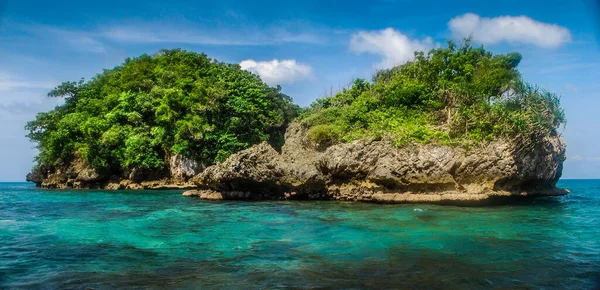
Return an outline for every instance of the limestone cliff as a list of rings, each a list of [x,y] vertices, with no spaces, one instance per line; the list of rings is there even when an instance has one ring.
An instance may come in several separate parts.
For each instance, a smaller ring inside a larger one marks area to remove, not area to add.
[[[223,162],[206,168],[192,159],[177,155],[170,158],[168,170],[161,172],[133,169],[116,174],[106,170],[96,170],[77,157],[53,167],[42,166],[26,176],[28,180],[43,188],[68,189],[195,189],[184,193],[208,199],[301,199],[344,200],[375,202],[430,202],[434,203],[477,202],[509,197],[527,197],[565,195],[567,191],[554,187],[561,175],[566,145],[560,137],[550,137],[539,141],[533,150],[523,150],[516,144],[500,140],[469,149],[431,144],[412,144],[400,147],[396,146],[388,139],[373,141],[358,140],[350,143],[340,144],[321,149],[308,138],[307,129],[298,123],[292,123],[286,131],[285,143],[280,152],[264,142],[232,155]]]
[[[90,166],[81,158],[77,156],[70,160],[63,160],[62,164],[51,166],[43,166],[34,169],[27,175],[26,180],[29,182],[34,182],[39,187],[51,189],[107,189],[111,190],[126,189],[136,190],[139,189],[184,189],[195,188],[196,186],[188,180],[202,170],[203,166],[193,159],[178,155],[170,157],[168,170],[161,171],[140,169],[136,168],[125,170],[121,172],[112,172],[108,169],[104,170],[99,170]]]
[[[292,123],[287,131],[285,144],[280,153],[266,143],[259,144],[231,156],[222,163],[209,167],[192,179],[199,186],[198,190],[189,191],[184,194],[209,199],[308,199],[345,200],[375,202],[424,202],[443,203],[491,200],[504,197],[545,196],[565,195],[568,191],[556,188],[556,183],[561,175],[566,146],[561,137],[550,137],[539,141],[533,150],[524,150],[515,144],[504,141],[496,141],[470,149],[429,144],[413,144],[401,147],[395,146],[391,140],[369,141],[359,140],[350,143],[335,145],[320,151],[308,138],[305,129],[300,123]]]

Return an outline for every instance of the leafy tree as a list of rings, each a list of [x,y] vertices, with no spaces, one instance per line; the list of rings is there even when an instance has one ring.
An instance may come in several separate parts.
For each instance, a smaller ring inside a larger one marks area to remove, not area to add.
[[[161,170],[165,168],[169,157],[174,154],[181,154],[192,157],[205,164],[215,163],[235,152],[260,142],[267,141],[276,146],[282,145],[284,131],[288,123],[298,114],[299,110],[290,97],[282,93],[280,87],[274,88],[263,83],[258,76],[243,70],[237,65],[218,62],[209,58],[205,54],[177,50],[163,50],[154,55],[143,55],[136,58],[129,58],[121,65],[109,70],[105,70],[88,81],[65,82],[48,93],[50,97],[65,97],[65,103],[48,112],[38,114],[37,118],[27,124],[28,137],[38,145],[39,153],[37,159],[40,164],[53,165],[78,155],[95,167],[116,171],[136,168]]]

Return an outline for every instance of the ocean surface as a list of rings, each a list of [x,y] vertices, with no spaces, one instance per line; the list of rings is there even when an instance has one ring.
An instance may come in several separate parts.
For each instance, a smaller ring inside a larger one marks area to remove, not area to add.
[[[357,289],[374,288],[481,289],[493,288],[546,289],[597,289],[600,284],[600,180],[563,180],[559,186],[573,190],[570,196],[525,201],[510,205],[475,207],[420,205],[388,205],[336,202],[213,202],[180,196],[182,191],[45,191],[26,183],[0,183],[0,289],[111,289],[115,288],[138,289],[224,289],[291,288],[313,289],[334,288]]]

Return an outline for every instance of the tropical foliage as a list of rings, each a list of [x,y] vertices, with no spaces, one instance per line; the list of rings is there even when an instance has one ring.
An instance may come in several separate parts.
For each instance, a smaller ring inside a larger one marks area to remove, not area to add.
[[[434,49],[427,53],[415,52],[415,60],[393,68],[377,71],[371,83],[361,79],[355,80],[351,86],[332,96],[318,99],[301,116],[301,120],[310,127],[309,136],[321,146],[363,138],[378,139],[388,135],[399,145],[414,142],[424,143],[429,142],[470,145],[499,138],[505,138],[527,146],[546,136],[557,134],[557,130],[566,120],[557,95],[525,83],[516,69],[522,57],[517,53],[495,55],[480,47],[473,47],[470,38],[459,45],[449,41],[447,47]]]
[[[28,137],[37,143],[39,150],[38,163],[50,165],[78,154],[96,168],[109,168],[113,169],[132,168],[159,169],[166,167],[168,157],[174,154],[190,156],[206,164],[218,162],[235,152],[262,141],[267,141],[276,146],[282,145],[284,131],[287,125],[299,112],[299,108],[277,88],[270,87],[261,81],[259,77],[243,70],[239,66],[215,61],[205,55],[179,50],[164,50],[154,55],[145,55],[127,60],[121,65],[97,75],[88,81],[64,82],[48,94],[52,97],[65,97],[65,103],[48,112],[38,114],[37,118],[27,124]]]
[[[138,168],[147,169],[164,169],[170,156],[180,154],[191,157],[206,165],[221,161],[233,153],[265,140],[277,147],[282,145],[285,128],[301,111],[279,88],[269,87],[256,76],[235,65],[214,61],[205,55],[179,50],[163,50],[158,53],[125,60],[123,64],[97,75],[88,81],[64,82],[48,94],[52,97],[65,97],[65,103],[48,112],[38,114],[37,118],[27,124],[28,137],[37,143],[39,150],[38,163],[50,166],[78,155],[96,168],[118,170]],[[482,47],[473,47],[469,38],[459,45],[449,41],[447,47],[416,53],[414,61],[377,72],[371,82],[361,79],[334,95],[317,100],[302,112],[299,119],[309,127],[309,136],[321,147],[362,138],[378,139],[391,137],[398,146],[412,142],[423,143],[433,142],[468,146],[502,137],[530,148],[541,138],[557,134],[558,128],[566,122],[558,97],[554,94],[527,84],[517,70],[522,55],[515,53],[494,55]]]

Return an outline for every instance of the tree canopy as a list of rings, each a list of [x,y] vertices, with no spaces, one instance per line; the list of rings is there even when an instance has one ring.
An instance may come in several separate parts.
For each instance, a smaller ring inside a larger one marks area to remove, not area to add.
[[[276,146],[282,145],[284,132],[288,123],[299,113],[299,107],[293,104],[290,97],[282,93],[280,88],[268,87],[258,76],[243,70],[237,65],[218,62],[209,58],[205,55],[181,50],[163,50],[156,54],[129,58],[121,65],[109,70],[105,70],[88,81],[65,82],[48,93],[49,97],[65,97],[65,103],[48,112],[38,114],[36,119],[27,124],[28,136],[39,148],[38,163],[51,165],[78,154],[94,167],[115,169],[130,168],[160,169],[166,166],[169,156],[180,154],[192,157],[206,165],[223,160],[231,154],[258,142],[267,141]]]
[[[427,53],[416,51],[414,61],[388,69],[378,71],[371,82],[361,79],[355,80],[351,86],[332,96],[318,99],[302,114],[301,120],[310,127],[309,136],[321,146],[363,138],[381,139],[384,135],[392,137],[398,145],[414,142],[422,143],[433,142],[470,145],[499,138],[505,138],[524,145],[534,145],[539,138],[557,134],[557,130],[566,120],[558,97],[554,94],[526,83],[516,69],[522,57],[519,53],[499,54],[495,55],[481,47],[473,47],[470,39],[466,39],[459,45],[450,41],[446,47],[431,50]]]
[[[413,142],[470,145],[502,138],[530,147],[541,138],[557,134],[557,129],[566,122],[559,98],[555,94],[525,83],[517,69],[522,56],[517,53],[493,54],[482,47],[474,47],[469,38],[459,45],[450,41],[446,47],[415,53],[415,59],[402,65],[378,71],[370,82],[362,79],[355,80],[351,86],[331,96],[318,99],[302,112],[280,88],[268,87],[258,76],[243,70],[237,65],[215,61],[205,55],[181,50],[163,50],[155,54],[126,59],[122,65],[106,70],[87,81],[65,82],[48,93],[49,97],[65,97],[65,103],[48,112],[38,114],[37,118],[27,124],[28,136],[39,148],[38,163],[51,166],[78,155],[95,168],[118,170],[139,168],[146,169],[165,169],[170,157],[176,154],[191,157],[205,165],[222,161],[233,153],[265,140],[277,147],[282,145],[284,132],[288,124],[301,113],[299,120],[309,127],[309,137],[322,147],[363,138],[379,139],[385,136],[391,137],[398,146]]]

